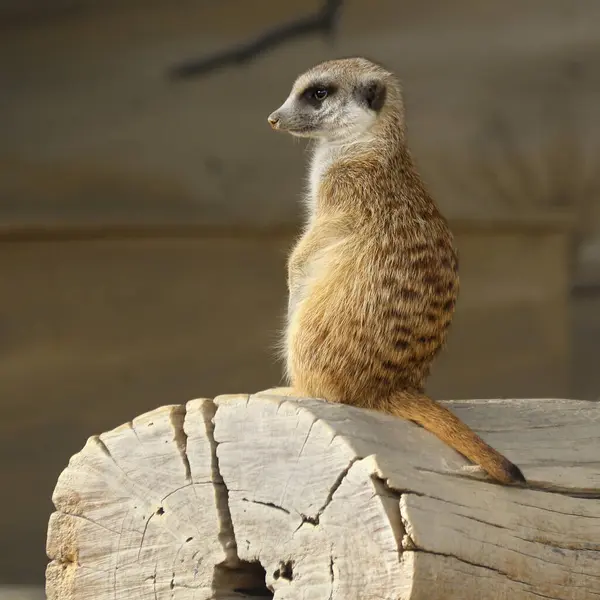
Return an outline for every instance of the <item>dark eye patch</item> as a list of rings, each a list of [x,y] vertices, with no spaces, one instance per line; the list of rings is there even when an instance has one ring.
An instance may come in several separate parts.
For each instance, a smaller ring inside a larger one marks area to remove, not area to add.
[[[337,87],[331,84],[317,83],[308,87],[300,93],[300,99],[315,108],[319,107],[324,99],[332,96],[337,91]],[[323,96],[322,92],[326,92]]]

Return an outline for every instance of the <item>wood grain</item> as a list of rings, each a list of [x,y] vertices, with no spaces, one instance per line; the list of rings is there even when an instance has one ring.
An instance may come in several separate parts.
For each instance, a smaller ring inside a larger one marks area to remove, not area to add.
[[[164,406],[100,436],[92,437],[61,474],[53,496],[56,509],[49,523],[47,585],[48,600],[131,598],[194,600],[220,598],[445,600],[496,599],[527,600],[541,597],[564,600],[600,599],[600,405],[592,402],[548,399],[448,402],[449,407],[525,471],[528,488],[505,488],[467,473],[464,459],[415,425],[376,413],[310,399],[285,399],[262,393],[193,400],[185,406]]]

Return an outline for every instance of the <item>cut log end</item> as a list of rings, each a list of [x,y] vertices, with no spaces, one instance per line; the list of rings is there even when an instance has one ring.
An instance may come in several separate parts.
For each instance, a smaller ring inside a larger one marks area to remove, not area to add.
[[[185,406],[164,406],[100,436],[92,437],[61,474],[53,498],[56,509],[50,519],[47,542],[47,596],[49,600],[210,599],[440,600],[493,598],[530,599],[542,597],[570,600],[600,599],[600,475],[599,404],[560,400],[448,403],[449,407],[499,450],[523,467],[526,476],[547,490],[507,488],[485,480],[458,455],[415,425],[377,413],[313,400],[287,399],[262,395],[193,400]]]

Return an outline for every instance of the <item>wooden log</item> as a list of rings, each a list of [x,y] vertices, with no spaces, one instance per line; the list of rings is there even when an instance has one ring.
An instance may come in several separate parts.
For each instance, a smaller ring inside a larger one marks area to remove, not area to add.
[[[521,466],[530,484],[525,488],[505,487],[459,471],[467,462],[420,427],[381,414],[316,400],[286,399],[260,394],[193,400],[185,406],[164,406],[112,431],[91,438],[60,475],[53,497],[56,510],[49,520],[46,585],[48,600],[168,599],[188,600],[256,598],[286,600],[538,600],[542,598],[573,600],[600,599],[600,403],[563,400],[495,400],[445,403],[488,441]]]

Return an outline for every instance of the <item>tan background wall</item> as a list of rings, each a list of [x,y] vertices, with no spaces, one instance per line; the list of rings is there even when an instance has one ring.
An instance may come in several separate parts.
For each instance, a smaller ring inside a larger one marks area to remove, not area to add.
[[[441,205],[456,214],[527,211],[536,197],[515,183],[515,206],[493,191],[493,183],[472,172],[473,159],[482,153],[476,144],[490,134],[488,119],[496,115],[508,120],[520,146],[531,149],[534,174],[545,175],[534,163],[546,137],[563,127],[576,128],[584,146],[595,148],[599,130],[600,77],[599,4],[594,0],[533,0],[496,3],[467,0],[450,3],[435,1],[352,0],[345,3],[338,36],[332,42],[316,36],[291,42],[241,68],[230,68],[183,84],[167,80],[166,70],[181,60],[222,49],[256,35],[265,28],[313,10],[320,2],[266,0],[209,2],[160,0],[105,2],[71,0],[52,16],[6,17],[1,36],[0,218],[14,222],[47,221],[198,220],[202,222],[281,223],[296,218],[304,146],[269,131],[265,116],[284,98],[295,75],[312,63],[333,56],[364,53],[396,69],[404,81],[412,147]],[[573,62],[579,77],[572,82],[565,76]]]
[[[4,489],[16,492],[3,495],[0,517],[0,576],[16,581],[39,580],[44,562],[44,531],[51,505],[50,495],[58,473],[91,434],[100,433],[162,404],[179,403],[195,397],[258,390],[280,383],[282,366],[275,361],[275,351],[285,307],[285,256],[292,237],[277,238],[197,239],[137,239],[0,243],[0,268],[3,284],[0,378],[0,457],[0,475]],[[435,367],[429,391],[442,398],[504,396],[565,396],[569,394],[570,350],[566,285],[565,233],[551,229],[489,232],[479,224],[456,224],[462,259],[462,294],[448,348]]]
[[[291,43],[242,68],[227,69],[201,79],[174,84],[165,77],[165,69],[181,60],[228,46],[277,23],[316,8],[317,2],[154,0],[22,2],[0,0],[0,423],[0,479],[3,489],[16,490],[0,499],[0,582],[41,582],[44,565],[44,540],[52,487],[61,468],[88,437],[156,406],[203,395],[254,390],[278,383],[281,370],[272,353],[285,304],[284,261],[297,226],[305,155],[304,146],[269,131],[265,116],[284,98],[294,75],[316,61],[333,56],[363,53],[388,63],[405,81],[410,136],[417,159],[443,210],[451,216],[461,252],[462,292],[449,346],[434,368],[429,390],[437,397],[510,396],[599,396],[600,300],[592,295],[572,297],[568,222],[533,210],[544,197],[543,141],[554,134],[554,125],[577,128],[591,166],[600,128],[600,5],[594,0],[531,0],[523,2],[353,0],[346,3],[338,36],[333,42],[316,37]],[[495,162],[489,176],[476,166],[493,134],[488,120],[497,114],[508,120],[526,157],[533,157],[533,176],[522,181]],[[80,229],[90,224],[101,232],[120,225],[191,225],[273,229],[227,237],[202,234],[134,237],[125,234],[93,240]],[[578,265],[590,282],[600,281],[598,241],[600,203],[591,190],[584,219],[586,239]],[[565,85],[565,70],[574,61],[582,75]],[[503,196],[493,184],[497,172],[510,191]],[[41,234],[54,227],[56,240]]]

